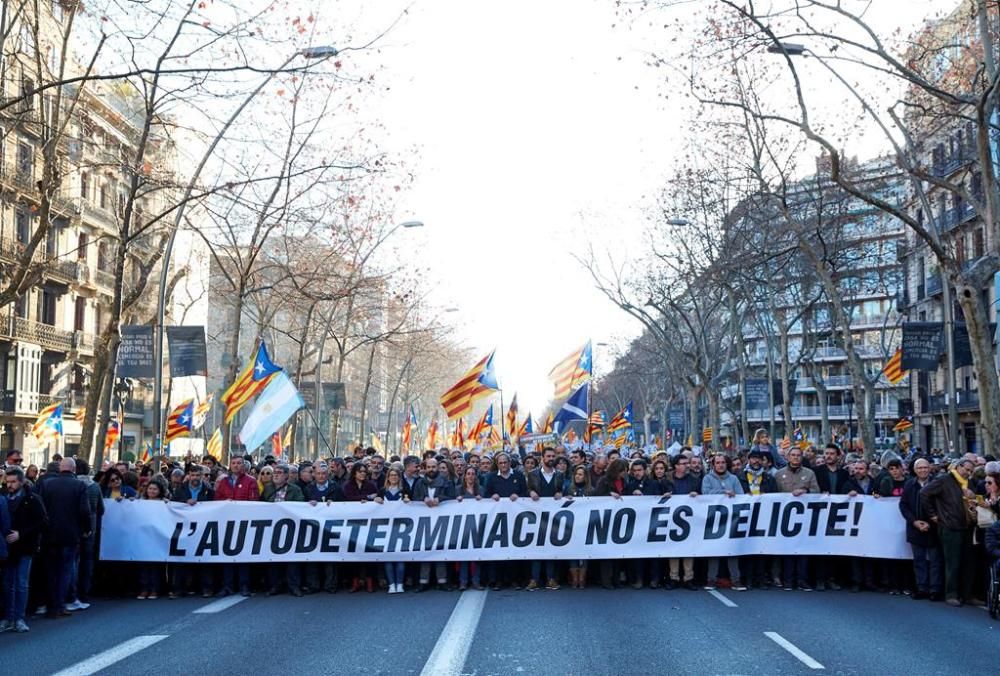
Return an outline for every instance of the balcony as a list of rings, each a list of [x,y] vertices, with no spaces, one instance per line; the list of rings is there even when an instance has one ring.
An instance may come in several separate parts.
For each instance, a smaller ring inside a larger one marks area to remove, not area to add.
[[[939,217],[939,226],[943,232],[949,232],[964,223],[974,219],[977,214],[970,204],[961,204],[960,206],[945,210]]]
[[[968,166],[974,162],[974,158],[971,156],[970,151],[964,149],[951,157],[945,158],[933,163],[930,169],[930,173],[939,178],[944,178],[949,176],[959,170]]]
[[[85,331],[77,330],[73,332],[73,349],[77,352],[78,356],[93,356],[96,348],[97,339],[96,335]]]
[[[99,269],[95,269],[93,272],[94,278],[98,285],[110,289],[114,289],[115,275],[111,272]]]
[[[957,410],[964,411],[978,410],[979,406],[979,396],[977,390],[956,390],[957,402]],[[946,411],[948,409],[946,393],[931,395],[928,399],[928,406],[921,412],[928,413],[937,413]]]
[[[846,353],[841,347],[827,346],[825,347],[817,347],[813,352],[813,356],[814,360],[839,359],[846,359]]]
[[[7,312],[2,312],[0,316],[0,335],[4,335],[10,338],[38,345],[45,349],[60,352],[69,352],[73,346],[73,332],[63,330],[51,325],[11,315]]]

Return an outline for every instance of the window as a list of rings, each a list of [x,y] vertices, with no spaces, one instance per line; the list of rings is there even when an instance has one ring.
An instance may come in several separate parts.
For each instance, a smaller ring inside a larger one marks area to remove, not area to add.
[[[86,299],[82,297],[77,297],[75,303],[74,326],[74,330],[79,331],[83,331],[85,326],[86,308]]]
[[[83,199],[88,199],[90,191],[89,182],[89,176],[86,172],[80,174],[80,194]]]
[[[23,295],[18,298],[15,302],[15,313],[17,317],[26,319],[28,316],[28,295],[32,292],[28,291]]]
[[[21,211],[16,211],[15,222],[17,241],[22,244],[27,244],[31,237],[31,218],[28,213]]]
[[[34,157],[32,148],[29,144],[22,142],[18,142],[17,157],[17,173],[24,179],[30,181],[33,177],[33,161]]]
[[[96,305],[94,309],[94,334],[99,336],[102,332],[102,311],[100,305]]]
[[[100,270],[107,271],[110,266],[110,262],[107,243],[102,241],[99,245],[98,250],[97,268]]]
[[[964,264],[965,258],[965,248],[966,250],[965,236],[963,235],[956,238],[955,243],[955,254],[956,262],[960,265]]]
[[[51,0],[51,10],[53,18],[58,22],[62,22],[64,17],[64,9],[62,4],[62,0]]]
[[[43,290],[40,297],[39,316],[39,321],[48,325],[54,326],[56,321],[56,307],[57,297],[54,291],[47,290]]]
[[[35,50],[35,41],[33,29],[27,20],[22,20],[21,25],[20,37],[21,39],[21,50],[29,54],[33,54]]]
[[[108,209],[108,189],[106,185],[101,185],[99,193],[99,204],[100,208],[104,209]]]
[[[78,236],[77,251],[77,259],[85,262],[87,258],[87,250],[89,242],[89,235],[85,232],[80,232]]]
[[[46,253],[48,257],[53,258],[59,256],[59,238],[60,228],[53,224],[50,228],[46,236]]]

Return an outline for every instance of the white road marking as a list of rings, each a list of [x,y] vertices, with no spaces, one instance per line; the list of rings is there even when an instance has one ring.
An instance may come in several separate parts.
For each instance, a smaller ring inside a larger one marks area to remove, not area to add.
[[[473,641],[486,599],[487,591],[470,590],[462,593],[422,671],[420,676],[456,676],[461,673]]]
[[[814,659],[776,632],[772,632],[768,631],[763,633],[769,638],[795,657],[809,668],[816,670],[825,669],[823,665]]]
[[[108,667],[168,637],[168,635],[144,635],[133,638],[110,649],[92,656],[91,657],[54,674],[54,676],[88,676]]]
[[[727,597],[718,591],[716,590],[708,590],[708,593],[720,601],[721,603],[727,607],[733,608],[738,607],[737,604],[732,601]]]
[[[241,595],[233,595],[231,596],[219,599],[191,612],[198,614],[205,614],[218,613],[231,607],[249,598]]]

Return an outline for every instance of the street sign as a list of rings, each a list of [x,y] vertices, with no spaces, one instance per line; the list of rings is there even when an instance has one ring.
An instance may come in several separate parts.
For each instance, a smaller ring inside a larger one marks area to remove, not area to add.
[[[153,378],[155,374],[154,364],[155,356],[153,333],[153,327],[146,325],[127,325],[120,327],[121,335],[121,342],[118,353],[116,376],[120,378]]]

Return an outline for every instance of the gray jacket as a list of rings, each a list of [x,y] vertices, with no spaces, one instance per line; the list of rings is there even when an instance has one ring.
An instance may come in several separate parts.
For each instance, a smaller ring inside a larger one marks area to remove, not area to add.
[[[724,494],[731,492],[737,494],[744,494],[743,488],[737,477],[728,471],[721,478],[713,471],[706,474],[702,480],[702,494],[707,495],[715,495]]]

